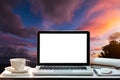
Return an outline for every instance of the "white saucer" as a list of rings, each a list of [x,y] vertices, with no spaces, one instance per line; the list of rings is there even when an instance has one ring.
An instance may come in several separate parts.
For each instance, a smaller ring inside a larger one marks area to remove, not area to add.
[[[24,73],[29,72],[27,71],[31,68],[28,66],[24,66],[26,67],[22,70],[15,70],[13,67],[9,66],[10,67],[5,67],[5,70],[7,70],[13,73]]]

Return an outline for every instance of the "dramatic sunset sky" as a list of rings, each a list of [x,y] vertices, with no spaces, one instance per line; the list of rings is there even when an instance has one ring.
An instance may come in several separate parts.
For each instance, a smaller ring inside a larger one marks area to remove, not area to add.
[[[22,48],[24,48],[29,51],[26,53],[32,57],[36,57],[36,32],[39,30],[89,30],[91,34],[90,37],[90,48],[91,50],[98,49],[107,44],[108,44],[109,40],[116,39],[120,38],[120,0],[0,0],[0,46],[6,45],[15,48],[18,50]]]

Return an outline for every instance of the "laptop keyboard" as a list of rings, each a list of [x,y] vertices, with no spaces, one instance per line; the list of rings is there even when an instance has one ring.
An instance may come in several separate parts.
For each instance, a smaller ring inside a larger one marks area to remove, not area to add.
[[[49,70],[87,70],[87,68],[83,66],[41,66],[40,69],[41,69],[44,70],[42,69]]]

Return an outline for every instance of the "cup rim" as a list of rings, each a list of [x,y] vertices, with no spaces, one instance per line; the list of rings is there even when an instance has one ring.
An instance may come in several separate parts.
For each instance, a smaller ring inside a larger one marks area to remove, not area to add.
[[[22,60],[26,61],[26,59],[24,58],[11,58],[10,61]]]

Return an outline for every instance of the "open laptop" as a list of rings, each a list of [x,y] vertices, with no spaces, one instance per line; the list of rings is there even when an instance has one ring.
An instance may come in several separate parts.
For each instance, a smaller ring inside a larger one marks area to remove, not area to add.
[[[38,40],[37,47],[37,62],[36,71],[33,72],[34,75],[44,76],[47,75],[47,76],[54,75],[61,75],[59,76],[66,75],[93,75],[93,71],[89,65],[89,59],[90,49],[89,51],[90,45],[90,33],[87,31],[39,31],[37,35]]]

